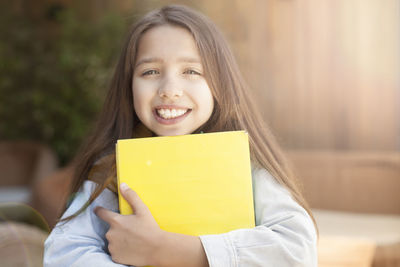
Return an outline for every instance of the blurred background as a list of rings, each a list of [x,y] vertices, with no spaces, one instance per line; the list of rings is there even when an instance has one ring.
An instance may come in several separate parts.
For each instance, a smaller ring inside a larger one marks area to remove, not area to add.
[[[131,23],[150,10],[169,3],[184,4],[195,8],[209,16],[222,30],[230,44],[246,79],[256,95],[260,110],[292,163],[317,220],[320,232],[319,255],[319,266],[400,266],[400,0],[222,0],[217,1],[105,0],[76,1],[72,0],[0,0],[0,244],[0,258],[9,260],[9,266],[40,266],[46,232],[53,227],[68,198],[66,194],[72,172],[71,161],[99,112],[124,39]],[[23,248],[23,257],[14,257],[16,251]]]

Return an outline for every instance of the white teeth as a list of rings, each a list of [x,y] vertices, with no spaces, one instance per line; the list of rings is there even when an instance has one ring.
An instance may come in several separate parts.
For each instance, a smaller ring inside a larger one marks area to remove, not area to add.
[[[187,112],[189,110],[187,109],[158,109],[156,110],[159,116],[165,119],[169,119],[174,118],[180,116],[181,116]]]

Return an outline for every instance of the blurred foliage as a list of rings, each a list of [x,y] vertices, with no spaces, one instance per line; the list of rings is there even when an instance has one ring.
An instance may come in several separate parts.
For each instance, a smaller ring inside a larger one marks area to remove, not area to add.
[[[53,9],[42,18],[30,18],[24,14],[11,14],[8,8],[0,8],[0,140],[31,140],[45,143],[54,149],[59,157],[62,166],[70,161],[94,121],[103,102],[104,96],[117,59],[127,24],[119,14],[108,14],[95,19],[88,19],[83,16],[79,17],[74,11],[64,8]]]

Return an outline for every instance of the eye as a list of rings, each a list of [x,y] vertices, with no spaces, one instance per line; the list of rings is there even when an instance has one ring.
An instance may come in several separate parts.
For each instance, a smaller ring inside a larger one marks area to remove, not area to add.
[[[156,70],[147,70],[149,71],[144,71],[146,72],[142,73],[142,76],[151,75],[155,75],[160,73]]]
[[[196,71],[192,69],[189,69],[185,71],[184,74],[195,75],[201,75],[201,73]]]

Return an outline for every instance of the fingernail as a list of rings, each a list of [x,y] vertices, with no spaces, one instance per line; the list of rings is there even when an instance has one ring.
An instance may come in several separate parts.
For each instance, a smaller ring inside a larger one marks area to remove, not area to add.
[[[120,189],[124,191],[130,188],[128,186],[126,183],[121,183],[120,185]]]

